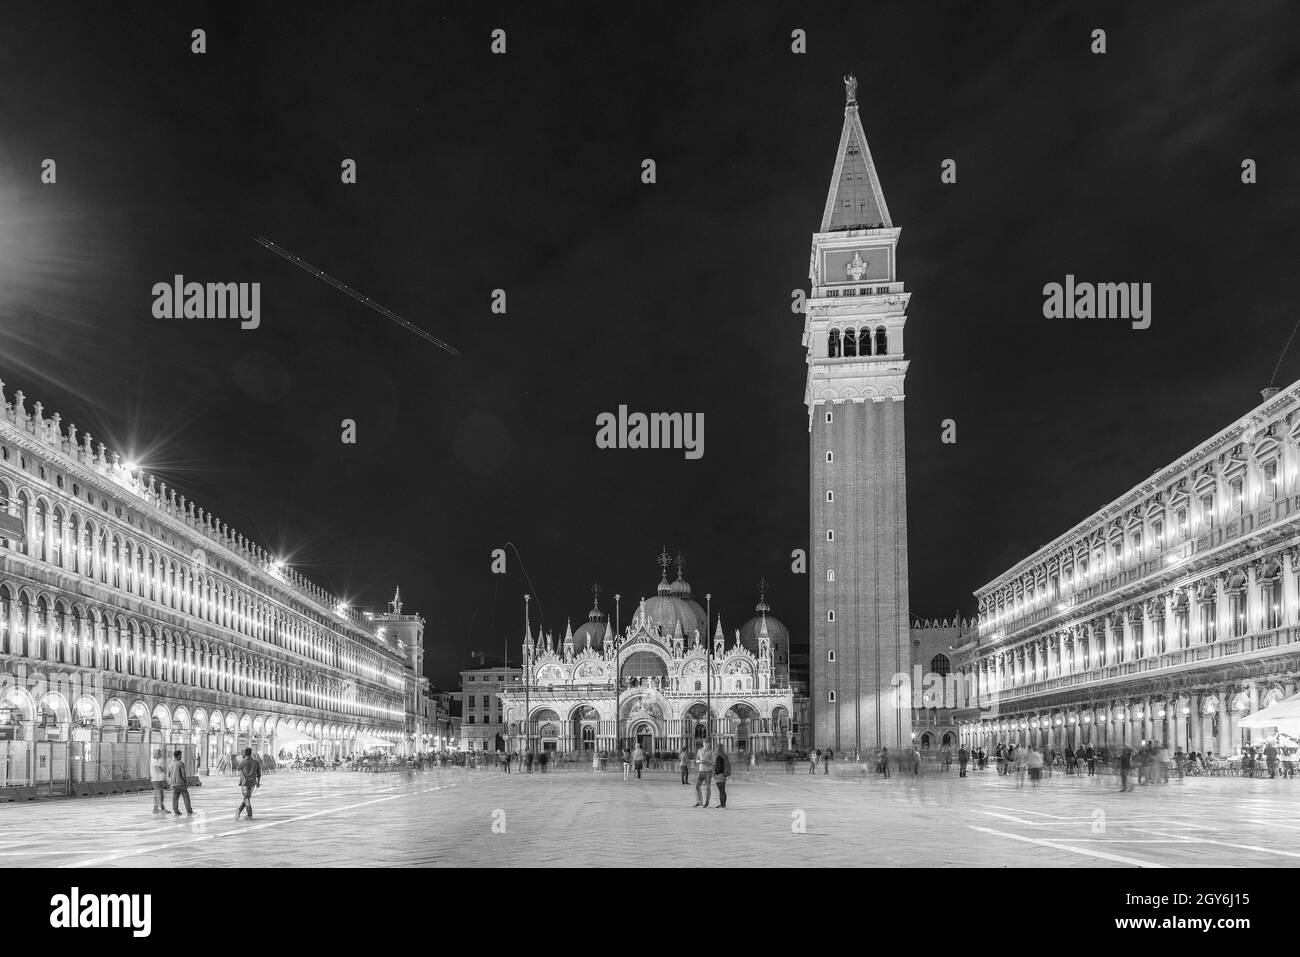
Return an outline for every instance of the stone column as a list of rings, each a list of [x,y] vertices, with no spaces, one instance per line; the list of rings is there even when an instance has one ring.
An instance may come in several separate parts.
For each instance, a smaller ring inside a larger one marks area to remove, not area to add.
[[[1297,588],[1295,550],[1287,550],[1282,557],[1282,579],[1283,613],[1282,621],[1289,626],[1297,625]]]
[[[1246,619],[1245,633],[1254,633],[1262,630],[1265,617],[1262,613],[1262,596],[1260,592],[1259,573],[1260,562],[1256,561],[1250,563],[1247,568],[1247,578],[1244,608]]]
[[[1214,741],[1214,753],[1221,757],[1227,753],[1227,743],[1231,740],[1229,718],[1229,700],[1230,692],[1228,687],[1222,685],[1218,690],[1218,704],[1219,732]]]

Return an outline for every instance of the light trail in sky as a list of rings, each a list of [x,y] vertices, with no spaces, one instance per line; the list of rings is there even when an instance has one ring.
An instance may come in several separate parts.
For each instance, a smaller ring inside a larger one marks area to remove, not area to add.
[[[432,335],[388,309],[339,281],[287,250],[264,237],[258,236],[255,241],[311,274],[333,286],[409,331],[434,344],[454,355],[460,355],[459,350]]]

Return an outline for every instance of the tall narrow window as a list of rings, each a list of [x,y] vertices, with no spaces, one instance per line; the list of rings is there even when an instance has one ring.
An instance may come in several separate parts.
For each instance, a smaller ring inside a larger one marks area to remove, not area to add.
[[[832,609],[827,612],[827,622],[835,622],[835,613]]]
[[[825,414],[825,420],[826,424],[831,424],[833,420],[833,415],[831,411],[827,411]]]
[[[834,492],[831,490],[827,490],[826,495],[826,502],[834,502]]]
[[[833,463],[833,451],[826,451],[826,463]]]
[[[854,329],[850,328],[843,331],[843,355],[846,357],[853,357],[857,355],[856,338],[856,333]]]
[[[1272,629],[1282,627],[1282,579],[1280,573],[1271,580],[1263,584],[1263,595],[1264,615],[1267,629]]]
[[[874,351],[876,355],[884,355],[888,353],[887,331],[882,325],[876,329],[875,336],[875,349]]]
[[[835,539],[833,530],[827,530],[827,541],[832,543]]]
[[[864,356],[872,354],[872,334],[870,328],[863,327],[859,332],[859,355]]]
[[[836,660],[836,652],[833,650],[828,650],[827,655],[827,659],[828,663],[834,663]]]
[[[828,355],[832,358],[839,357],[841,353],[841,348],[840,331],[837,329],[832,329],[829,334],[828,347]]]
[[[1263,481],[1262,496],[1265,501],[1272,501],[1276,499],[1278,490],[1278,462],[1274,460],[1266,463],[1263,468]]]
[[[828,569],[826,575],[826,582],[835,582],[835,573],[833,569]]]

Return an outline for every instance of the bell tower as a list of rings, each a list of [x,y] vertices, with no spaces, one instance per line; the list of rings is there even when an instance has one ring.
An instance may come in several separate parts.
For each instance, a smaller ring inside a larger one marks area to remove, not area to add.
[[[811,569],[810,660],[814,747],[869,751],[882,746],[896,750],[911,743],[910,695],[899,695],[899,679],[906,681],[910,665],[904,420],[904,328],[909,295],[897,279],[896,248],[901,230],[893,225],[858,113],[857,80],[845,76],[846,101],[842,131],[820,229],[813,236],[803,338],[808,366],[805,401],[809,412]]]

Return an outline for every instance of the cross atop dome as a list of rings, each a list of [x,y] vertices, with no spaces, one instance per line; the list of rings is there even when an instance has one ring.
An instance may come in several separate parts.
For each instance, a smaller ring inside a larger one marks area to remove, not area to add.
[[[396,589],[394,598],[390,603],[390,608],[393,614],[401,614],[402,602],[400,595],[400,585]]]

